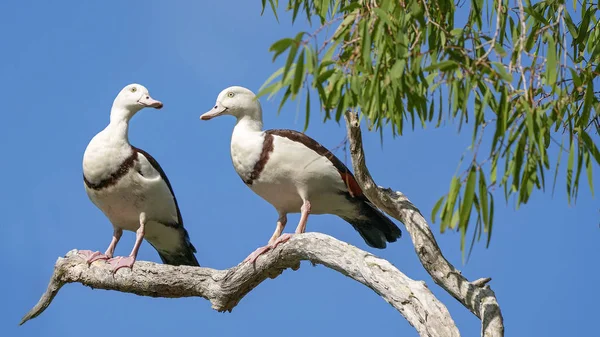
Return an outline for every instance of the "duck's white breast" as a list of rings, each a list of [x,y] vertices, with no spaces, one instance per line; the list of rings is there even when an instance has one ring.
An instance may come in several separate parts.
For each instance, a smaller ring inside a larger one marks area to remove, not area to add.
[[[112,140],[108,132],[105,130],[96,135],[89,143],[84,153],[82,165],[84,176],[90,181],[95,182],[103,180],[109,177],[112,173],[117,171],[122,163],[131,155],[132,151],[131,146],[126,142],[120,142]]]
[[[234,168],[240,177],[245,181],[248,179],[260,157],[262,151],[264,140],[264,132],[248,131],[239,131],[232,134],[231,147],[231,157]]]

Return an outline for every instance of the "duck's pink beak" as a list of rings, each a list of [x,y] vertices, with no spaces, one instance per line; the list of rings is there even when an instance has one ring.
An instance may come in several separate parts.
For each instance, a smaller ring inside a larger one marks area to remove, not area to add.
[[[150,107],[158,109],[160,109],[163,107],[163,103],[159,101],[154,99],[148,95],[144,95],[138,100],[138,104],[139,104],[145,107]]]
[[[202,120],[209,120],[222,114],[227,110],[228,109],[217,102],[215,106],[209,111],[201,115],[200,118]]]

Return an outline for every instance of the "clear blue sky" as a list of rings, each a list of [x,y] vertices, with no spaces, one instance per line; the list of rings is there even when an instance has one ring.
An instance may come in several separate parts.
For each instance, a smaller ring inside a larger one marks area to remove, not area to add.
[[[153,155],[167,172],[179,201],[185,223],[203,267],[230,268],[270,238],[277,216],[273,208],[243,185],[230,163],[229,144],[234,118],[200,122],[199,115],[211,108],[218,93],[229,85],[241,85],[256,90],[278,66],[271,63],[270,43],[306,27],[291,27],[285,17],[279,25],[270,13],[260,17],[260,1],[22,1],[4,0],[0,5],[0,88],[4,118],[0,126],[3,186],[0,234],[1,270],[0,330],[4,336],[142,336],[345,336],[417,336],[413,328],[390,306],[369,289],[326,268],[303,263],[299,272],[285,271],[281,277],[267,281],[248,295],[232,313],[218,313],[202,298],[156,299],[71,285],[65,286],[48,310],[22,327],[16,325],[45,289],[57,257],[74,248],[104,250],[110,241],[112,229],[104,215],[88,200],[82,184],[81,159],[88,141],[107,124],[112,100],[122,87],[135,81],[148,87],[152,95],[166,104],[164,110],[143,110],[131,122],[130,141]],[[490,249],[477,245],[469,262],[461,267],[458,233],[436,235],[447,257],[471,280],[489,276],[502,307],[508,336],[587,336],[597,333],[600,272],[599,225],[600,205],[583,182],[576,207],[568,207],[562,179],[554,196],[536,193],[528,205],[517,211],[497,198],[495,228]],[[462,151],[470,144],[468,135],[458,136],[455,124],[439,129],[419,130],[395,139],[387,136],[382,149],[377,132],[364,134],[369,166],[379,184],[401,190],[428,216],[436,200],[445,193]],[[332,215],[311,216],[307,230],[325,233],[386,258],[411,278],[424,280],[449,309],[463,336],[477,336],[480,328],[479,320],[432,282],[419,263],[408,235],[383,251],[369,248],[350,225]],[[303,109],[289,103],[280,116],[276,115],[277,102],[263,102],[265,127],[303,129]],[[346,130],[334,122],[321,123],[315,112],[308,134],[331,149],[342,141]],[[127,232],[117,249],[117,254],[129,254],[135,234]],[[142,260],[159,261],[155,251],[145,242],[138,258]],[[299,215],[291,215],[287,230],[292,232]],[[593,171],[599,185],[600,171]],[[335,152],[344,161],[343,150]]]

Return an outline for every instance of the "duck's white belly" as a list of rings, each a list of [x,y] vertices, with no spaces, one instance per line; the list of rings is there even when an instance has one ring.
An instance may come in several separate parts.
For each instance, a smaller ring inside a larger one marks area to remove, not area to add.
[[[270,181],[268,182],[259,179],[249,186],[254,192],[271,204],[279,211],[285,213],[298,213],[303,203],[303,200],[298,192],[298,188],[294,185],[292,179],[287,179],[283,176],[280,176],[277,182]]]
[[[86,192],[92,201],[109,219],[114,226],[123,229],[133,231],[137,230],[139,226],[139,219],[140,213],[147,209],[144,196],[146,192],[147,188],[143,188],[135,179],[133,170],[129,170],[131,171],[124,176],[114,185],[100,190],[96,190],[86,187]]]
[[[86,186],[86,192],[92,201],[109,219],[114,226],[125,230],[136,231],[139,227],[139,219],[142,212],[146,213],[146,218],[150,221],[154,220],[166,224],[176,224],[178,221],[173,198],[170,193],[165,193],[162,180],[156,179],[148,179],[141,176],[136,170],[132,169],[114,185],[98,190],[92,189]]]
[[[293,165],[282,165],[272,162],[267,164],[261,175],[250,187],[257,194],[270,203],[279,211],[286,213],[299,213],[303,204],[303,197],[311,203],[311,214],[344,214],[349,205],[342,190],[345,186],[340,183],[341,179],[336,169],[324,172],[315,172],[307,167],[302,170],[298,170],[298,166]]]

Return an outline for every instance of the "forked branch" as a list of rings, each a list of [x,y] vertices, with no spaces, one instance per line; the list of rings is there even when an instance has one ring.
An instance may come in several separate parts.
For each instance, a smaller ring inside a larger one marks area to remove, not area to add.
[[[367,168],[362,143],[359,115],[348,111],[345,115],[353,167],[356,179],[371,202],[391,216],[404,223],[411,237],[417,254],[423,266],[431,276],[436,284],[438,284],[482,320],[481,335],[487,337],[499,337],[504,336],[503,318],[495,294],[487,284],[491,280],[486,278],[470,282],[449,262],[444,257],[425,218],[403,193],[380,187],[376,185]]]

